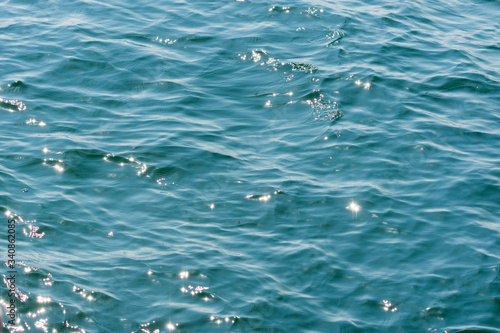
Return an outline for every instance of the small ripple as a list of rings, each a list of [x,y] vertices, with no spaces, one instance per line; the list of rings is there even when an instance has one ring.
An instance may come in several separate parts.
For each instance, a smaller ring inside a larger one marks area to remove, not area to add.
[[[267,51],[260,49],[256,49],[244,54],[238,54],[239,58],[244,61],[251,61],[265,67],[269,70],[273,71],[277,71],[279,70],[285,74],[289,74],[292,72],[302,72],[311,74],[316,72],[318,68],[312,64],[305,62],[294,61],[290,61],[284,60],[270,56]]]
[[[314,7],[310,7],[308,8],[302,12],[300,13],[305,14],[306,14],[310,16],[319,17],[324,11],[324,9],[322,8]]]
[[[253,200],[264,201],[264,202],[269,200],[270,198],[271,200],[271,195],[267,194],[250,194],[245,197],[245,198],[251,200]]]
[[[321,120],[336,121],[342,118],[342,112],[340,111],[338,103],[329,99],[326,99],[323,93],[319,90],[316,90],[312,93],[308,94],[301,99],[305,101],[305,103],[309,104],[312,110],[312,114],[315,120]]]
[[[343,31],[339,30],[336,30],[326,35],[326,37],[329,41],[327,45],[327,47],[339,43],[339,42],[345,35]]]
[[[118,156],[113,153],[108,153],[103,159],[106,161],[112,162],[117,164],[121,166],[130,165],[137,169],[138,169],[137,174],[139,176],[145,174],[148,169],[148,167],[146,163],[141,162],[137,160],[133,157],[126,157]]]
[[[296,7],[284,6],[271,6],[268,11],[270,12],[279,13],[283,13],[287,14],[291,12],[296,10],[297,9]]]
[[[29,118],[31,119],[26,120],[26,124],[29,125],[39,126],[43,127],[47,125],[46,124],[44,121],[40,121],[34,118]]]
[[[62,159],[46,158],[43,160],[43,164],[51,167],[58,172],[61,173],[65,171],[65,168],[64,163]]]
[[[178,41],[176,39],[164,38],[162,38],[158,36],[157,36],[152,40],[155,42],[157,42],[161,44],[170,45],[174,44]]]
[[[3,108],[11,112],[18,111],[22,111],[26,109],[26,106],[22,101],[13,99],[5,99],[0,97],[0,108]]]
[[[240,317],[235,315],[229,316],[216,316],[212,315],[211,317],[210,315],[210,321],[218,326],[226,324],[233,324],[237,323],[238,320],[240,320]]]

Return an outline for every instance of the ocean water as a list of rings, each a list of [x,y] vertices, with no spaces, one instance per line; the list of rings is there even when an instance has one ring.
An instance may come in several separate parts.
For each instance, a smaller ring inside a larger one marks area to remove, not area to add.
[[[0,187],[2,282],[0,292],[5,332],[500,332],[500,2],[483,0],[447,1],[198,1],[2,0],[0,10]],[[9,279],[8,232],[15,229],[15,285]],[[15,321],[9,324],[9,303],[16,303]]]

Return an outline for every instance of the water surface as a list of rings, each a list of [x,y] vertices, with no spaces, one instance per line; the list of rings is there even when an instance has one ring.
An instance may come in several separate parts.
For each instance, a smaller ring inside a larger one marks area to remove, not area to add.
[[[7,262],[7,219],[16,219],[16,296],[18,321],[3,331],[69,332],[500,332],[500,112],[499,1],[299,1],[294,3],[261,1],[140,1],[5,1],[0,12],[0,184],[0,210],[5,214],[1,250]],[[9,301],[5,266],[0,298],[5,307]]]

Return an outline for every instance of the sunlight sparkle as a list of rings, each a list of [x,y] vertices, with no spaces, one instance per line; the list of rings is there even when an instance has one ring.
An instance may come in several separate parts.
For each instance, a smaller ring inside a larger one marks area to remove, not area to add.
[[[361,208],[358,204],[353,201],[353,202],[350,203],[346,208],[346,209],[350,210],[355,213],[358,213],[359,212]]]

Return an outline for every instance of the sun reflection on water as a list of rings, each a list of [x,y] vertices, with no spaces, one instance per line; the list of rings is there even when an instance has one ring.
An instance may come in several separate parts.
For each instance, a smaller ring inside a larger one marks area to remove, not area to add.
[[[177,322],[174,326],[174,324],[170,322],[171,323],[166,324],[168,325],[166,326],[169,331],[172,331],[176,329],[176,326],[178,326]]]
[[[361,208],[356,202],[352,201],[346,208],[346,209],[350,210],[354,213],[358,213],[359,212]]]

